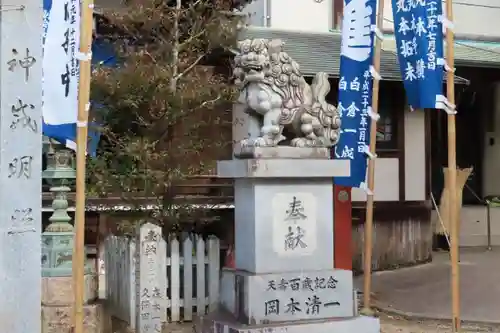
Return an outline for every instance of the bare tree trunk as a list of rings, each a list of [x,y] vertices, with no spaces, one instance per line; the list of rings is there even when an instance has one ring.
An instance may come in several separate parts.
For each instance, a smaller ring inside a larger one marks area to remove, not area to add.
[[[170,91],[174,94],[177,88],[178,74],[179,68],[178,70],[179,47],[180,47],[179,42],[180,37],[179,24],[180,15],[182,7],[182,0],[176,0],[176,5],[174,17],[174,25],[173,23],[174,36],[172,56],[172,77],[170,83]]]

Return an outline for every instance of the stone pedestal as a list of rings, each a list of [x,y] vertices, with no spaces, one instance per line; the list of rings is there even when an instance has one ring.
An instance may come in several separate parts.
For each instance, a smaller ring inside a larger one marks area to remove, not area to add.
[[[265,274],[248,273],[240,270],[224,270],[221,282],[222,289],[221,294],[221,302],[222,308],[230,312],[242,324],[249,325],[313,319],[353,317],[356,312],[353,291],[352,271],[330,269],[314,271],[306,270],[302,271],[298,264],[295,272],[289,272]]]
[[[232,315],[225,312],[221,311],[201,318],[197,318],[195,325],[195,332],[228,333],[323,333],[380,333],[380,324],[378,318],[360,316],[351,318],[333,319],[293,321],[288,321],[277,323],[271,323],[259,325],[246,325],[236,321]]]
[[[42,305],[59,306],[72,306],[74,300],[73,281],[72,277],[42,277]],[[97,299],[97,276],[94,274],[88,274],[84,276],[84,303],[87,304],[92,302]]]
[[[42,277],[42,333],[68,333],[72,332],[73,305],[74,299],[73,282],[72,277]],[[97,276],[93,274],[84,275],[84,329],[86,333],[104,333],[105,317],[102,304],[95,303],[97,299]]]
[[[42,333],[73,333],[73,306],[43,306],[41,319],[42,325]],[[106,317],[104,311],[104,306],[101,304],[88,304],[84,306],[84,333],[102,333],[106,332],[104,328]]]
[[[233,178],[235,186],[235,269],[224,269],[221,284],[221,311],[202,319],[197,327],[200,332],[259,332],[265,331],[320,332],[380,332],[377,319],[357,316],[352,271],[334,269],[333,177],[349,176],[349,160],[330,160],[328,149],[278,147],[273,148],[254,148],[239,152],[245,159],[218,162],[218,176],[226,178]]]

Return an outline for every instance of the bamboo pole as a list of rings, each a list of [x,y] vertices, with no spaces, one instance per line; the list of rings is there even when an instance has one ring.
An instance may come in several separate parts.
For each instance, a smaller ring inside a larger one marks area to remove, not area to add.
[[[449,199],[450,235],[451,246],[450,250],[451,264],[451,284],[452,306],[452,320],[453,332],[460,332],[460,305],[459,270],[458,262],[459,260],[459,247],[457,205],[457,183],[456,148],[456,129],[455,116],[452,112],[447,115],[448,125],[448,148],[449,192],[448,191]],[[455,105],[454,74],[454,34],[451,29],[447,29],[446,34],[447,54],[446,54],[448,66],[452,69],[447,71],[447,98],[451,105]],[[452,1],[446,1],[446,14],[449,21],[453,22],[453,5]]]
[[[88,118],[90,90],[90,80],[91,62],[90,56],[92,39],[93,21],[93,0],[83,0],[81,8],[80,54],[83,55],[80,61],[80,71],[78,91],[78,109],[76,166],[76,211],[75,215],[76,219],[75,238],[73,252],[74,316],[74,333],[84,333],[83,328],[84,312],[83,314],[84,282],[85,252],[84,248],[85,220],[85,187],[87,139],[88,135]]]
[[[368,159],[367,192],[366,220],[364,226],[364,278],[363,301],[363,306],[362,313],[368,315],[372,315],[371,304],[371,277],[372,269],[371,265],[372,257],[372,244],[373,222],[374,195],[375,159]],[[372,118],[370,124],[370,151],[372,156],[376,156],[376,144],[377,120]],[[379,93],[379,79],[374,78],[373,82],[372,99],[372,113],[378,115]],[[376,72],[380,73],[380,63],[382,42],[381,39],[376,37],[373,62],[373,66]],[[384,1],[379,1],[377,16],[377,27],[379,31],[383,30],[384,13]]]

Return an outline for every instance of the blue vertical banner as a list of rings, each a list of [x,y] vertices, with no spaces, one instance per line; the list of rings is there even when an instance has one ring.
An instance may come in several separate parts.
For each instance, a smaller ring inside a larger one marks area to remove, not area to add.
[[[392,0],[392,5],[394,20],[394,30],[397,49],[398,59],[409,105],[413,108],[440,108],[443,97],[444,60],[443,55],[444,47],[443,43],[442,10],[442,0]]]
[[[335,159],[347,159],[351,160],[350,177],[338,177],[333,180],[336,185],[366,188],[367,152],[369,148],[371,103],[372,99],[372,75],[370,70],[373,60],[374,31],[376,16],[376,0],[345,0],[342,30],[342,37],[340,67],[340,75],[338,101],[337,109],[342,120],[340,140],[335,147]]]

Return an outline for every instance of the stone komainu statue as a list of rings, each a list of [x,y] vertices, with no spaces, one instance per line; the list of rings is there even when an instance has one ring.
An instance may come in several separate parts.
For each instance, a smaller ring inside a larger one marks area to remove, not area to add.
[[[330,88],[327,74],[323,72],[317,73],[311,85],[307,84],[302,75],[298,63],[282,50],[284,43],[280,40],[255,39],[239,41],[239,49],[235,59],[234,75],[241,91],[238,102],[246,105],[246,112],[259,122],[261,129],[261,136],[246,139],[241,142],[242,147],[272,147],[289,140],[289,145],[296,147],[330,147],[336,144],[339,140],[341,121],[336,108],[325,100]]]

